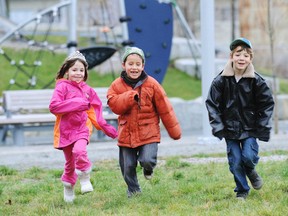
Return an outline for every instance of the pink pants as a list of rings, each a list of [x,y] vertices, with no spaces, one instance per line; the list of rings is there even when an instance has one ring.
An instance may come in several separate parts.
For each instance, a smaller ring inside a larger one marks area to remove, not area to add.
[[[78,176],[77,175],[75,171],[75,169],[82,171],[86,171],[90,169],[91,169],[92,164],[88,158],[87,149],[87,140],[83,139],[81,139],[70,145],[64,148],[63,149],[64,154],[66,162],[65,163],[64,171],[61,178],[62,181],[70,183],[73,185],[75,185]]]

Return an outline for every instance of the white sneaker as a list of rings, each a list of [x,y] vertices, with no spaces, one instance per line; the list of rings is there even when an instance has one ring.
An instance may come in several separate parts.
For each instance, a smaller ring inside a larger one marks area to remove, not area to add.
[[[63,181],[64,189],[64,201],[68,203],[72,203],[74,200],[75,199],[74,188],[71,184],[72,183],[64,182]]]
[[[76,172],[78,175],[80,181],[81,189],[81,193],[84,194],[90,192],[94,191],[93,190],[93,187],[90,181],[90,174],[91,170],[87,171],[83,171],[85,172],[78,170],[76,170]]]

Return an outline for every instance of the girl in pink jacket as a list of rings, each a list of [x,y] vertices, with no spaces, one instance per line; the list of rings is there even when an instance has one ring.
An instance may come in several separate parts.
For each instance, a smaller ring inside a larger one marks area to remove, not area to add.
[[[90,173],[92,169],[92,164],[88,158],[86,147],[89,142],[89,138],[92,131],[92,124],[97,129],[102,131],[107,135],[113,139],[117,137],[117,132],[115,128],[107,123],[102,114],[102,105],[101,101],[94,90],[89,86],[85,82],[88,76],[88,65],[84,56],[78,51],[76,51],[69,56],[64,62],[56,76],[56,86],[49,106],[50,112],[56,116],[56,120],[54,128],[54,147],[63,151],[66,160],[64,170],[61,179],[64,186],[64,200],[67,202],[73,202],[75,197],[74,190],[74,186],[79,176],[81,188],[81,194],[93,191],[93,187],[90,181]]]

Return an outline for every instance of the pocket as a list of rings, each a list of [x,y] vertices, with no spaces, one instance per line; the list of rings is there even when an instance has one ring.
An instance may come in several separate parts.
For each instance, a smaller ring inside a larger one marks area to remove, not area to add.
[[[68,114],[68,120],[69,124],[73,127],[79,127],[83,125],[83,123],[84,121],[86,125],[87,118],[87,114],[84,112],[73,112]]]
[[[155,120],[153,119],[141,119],[143,120],[139,120],[138,125],[146,125],[150,124],[155,123]]]
[[[259,146],[257,142],[256,141],[252,143],[251,146],[252,150],[256,153],[258,154],[259,148]]]
[[[236,137],[240,135],[242,131],[241,123],[238,121],[227,121],[225,126],[226,132],[225,130],[225,135],[227,135],[229,137],[233,137],[237,136]]]
[[[144,120],[140,120],[138,123],[139,132],[140,140],[145,140],[149,139],[153,137],[157,137],[160,132],[160,128],[158,124],[156,123],[154,119],[142,119]]]
[[[119,120],[118,125],[118,138],[119,142],[124,143],[128,143],[129,137],[129,133],[126,131],[128,130],[127,127],[127,121],[128,120],[123,119]]]
[[[227,144],[226,145],[226,151],[228,160],[228,164],[231,166],[233,165],[233,158],[231,152],[231,146]]]
[[[255,112],[252,110],[247,110],[245,111],[244,112],[243,117],[245,124],[246,128],[245,126],[245,130],[250,130],[255,128],[256,123],[256,119]]]
[[[259,150],[259,146],[257,142],[256,141],[251,144],[251,148],[253,152],[253,159],[252,159],[254,164],[257,164],[259,160],[260,157],[258,156]]]

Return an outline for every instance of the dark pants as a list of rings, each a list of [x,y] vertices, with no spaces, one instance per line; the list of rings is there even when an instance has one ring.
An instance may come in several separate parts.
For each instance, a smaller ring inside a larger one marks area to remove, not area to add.
[[[234,175],[234,179],[236,184],[235,192],[247,192],[251,189],[250,188],[247,182],[246,174],[250,172],[254,169],[257,164],[259,160],[258,152],[259,150],[259,146],[256,140],[256,138],[252,137],[251,137],[241,140],[232,140],[226,139],[227,149],[227,153],[229,165],[230,172]]]
[[[125,181],[128,187],[128,192],[132,193],[141,192],[141,190],[137,177],[136,169],[138,160],[140,164],[145,170],[153,172],[153,170],[155,167],[157,163],[157,161],[158,143],[150,143],[152,144],[148,144],[135,148],[133,148],[119,147],[119,162],[122,174]]]

